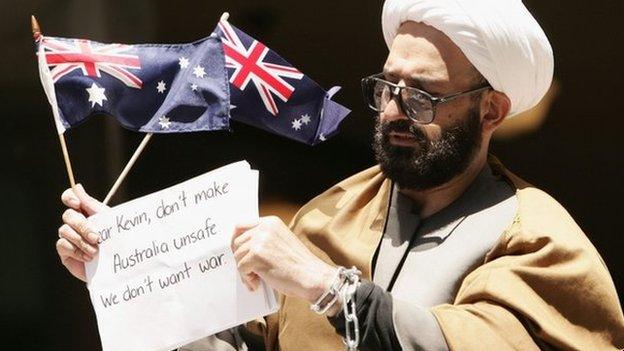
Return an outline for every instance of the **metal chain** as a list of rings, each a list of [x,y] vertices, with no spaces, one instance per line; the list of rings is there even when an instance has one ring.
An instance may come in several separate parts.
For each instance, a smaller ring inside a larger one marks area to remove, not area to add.
[[[311,310],[318,314],[324,314],[333,306],[340,296],[340,290],[343,289],[346,280],[344,277],[344,273],[347,269],[343,267],[339,267],[337,271],[333,282],[329,289],[317,299],[315,303],[310,306]]]
[[[318,314],[325,314],[327,310],[332,307],[339,298],[341,298],[345,320],[345,337],[343,341],[349,351],[356,351],[359,344],[360,338],[359,324],[356,312],[355,292],[360,284],[360,278],[361,272],[355,267],[348,269],[343,266],[339,267],[335,278],[330,288],[316,300],[314,304],[310,305],[311,310]]]
[[[355,292],[360,283],[359,278],[361,272],[354,267],[345,271],[345,274],[347,281],[344,287],[341,291],[341,294],[343,306],[343,311],[345,319],[345,337],[343,341],[346,346],[348,351],[356,351],[360,340],[360,335],[358,318],[356,312]]]

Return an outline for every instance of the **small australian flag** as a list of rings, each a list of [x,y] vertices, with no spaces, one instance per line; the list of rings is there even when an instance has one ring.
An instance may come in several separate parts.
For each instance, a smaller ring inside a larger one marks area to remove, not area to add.
[[[142,44],[138,45],[104,44],[89,40],[39,36],[36,41],[39,64],[40,77],[53,111],[58,132],[62,133],[67,129],[80,124],[94,114],[103,114],[113,116],[127,129],[143,132],[164,133],[229,129],[229,110],[230,106],[228,80],[221,40],[215,35],[187,44]]]
[[[325,140],[337,132],[338,125],[349,114],[350,110],[331,100],[332,95],[340,89],[336,86],[327,92],[316,83],[262,43],[256,40],[230,24],[227,20],[222,19],[214,32],[222,39],[226,65],[229,75],[231,107],[230,114],[232,119],[308,144],[313,145]]]

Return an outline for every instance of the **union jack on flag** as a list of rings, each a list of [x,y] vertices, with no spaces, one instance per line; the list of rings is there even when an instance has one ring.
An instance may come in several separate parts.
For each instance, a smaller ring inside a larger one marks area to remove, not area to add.
[[[50,37],[43,37],[40,43],[43,47],[47,64],[52,68],[50,72],[54,83],[64,76],[79,68],[85,76],[96,77],[101,77],[101,70],[120,80],[129,87],[140,89],[142,86],[142,81],[134,74],[127,69],[141,70],[141,64],[138,55],[127,54],[132,50],[132,46],[120,44],[111,44],[94,46],[91,41],[82,39],[74,39],[73,42],[66,42]]]
[[[223,45],[226,61],[226,67],[235,69],[230,77],[230,83],[240,90],[245,90],[249,82],[253,83],[259,94],[267,110],[273,115],[277,115],[279,111],[273,98],[274,95],[284,102],[288,101],[295,89],[295,88],[281,77],[287,77],[292,79],[301,80],[304,75],[297,69],[288,65],[281,65],[264,61],[270,49],[255,39],[247,49],[237,34],[237,33],[227,21],[219,21],[219,28],[223,34]]]
[[[79,125],[93,115],[103,114],[115,117],[123,127],[136,131],[158,133],[169,133],[229,129],[229,91],[222,44],[218,37],[212,36],[187,44],[104,44],[89,40],[39,36],[36,43],[41,81],[52,108],[59,134],[72,127]]]
[[[232,119],[311,145],[321,142],[337,132],[337,127],[350,111],[341,105],[331,100],[332,95],[339,90],[337,86],[325,92],[319,85],[261,42],[251,37],[225,20],[220,20],[215,32],[221,39],[229,76],[231,108],[230,115]]]

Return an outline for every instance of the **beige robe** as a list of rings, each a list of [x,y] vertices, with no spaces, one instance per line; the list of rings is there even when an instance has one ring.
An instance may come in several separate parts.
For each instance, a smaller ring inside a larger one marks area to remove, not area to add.
[[[465,276],[453,304],[436,305],[430,310],[436,318],[451,350],[539,350],[535,337],[558,349],[581,350],[620,350],[624,348],[624,317],[612,279],[598,252],[564,208],[546,193],[528,184],[506,170],[494,157],[488,160],[494,173],[503,176],[516,190],[518,209],[513,222],[483,259],[483,264]],[[372,258],[382,236],[391,185],[376,166],[341,182],[311,201],[300,210],[293,220],[291,228],[312,251],[327,262],[337,265],[359,267],[365,279],[370,280]],[[294,298],[281,298],[282,307],[276,315],[269,316],[265,322],[248,323],[249,330],[264,336],[268,350],[302,351],[345,350],[341,340],[324,316],[319,316],[311,311],[307,302]]]

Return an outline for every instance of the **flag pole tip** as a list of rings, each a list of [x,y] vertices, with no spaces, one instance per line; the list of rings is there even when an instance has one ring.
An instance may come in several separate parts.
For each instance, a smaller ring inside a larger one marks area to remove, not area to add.
[[[229,17],[229,13],[228,12],[224,12],[221,17],[220,20],[221,21],[228,21]]]
[[[31,15],[31,27],[34,40],[35,39],[37,39],[41,34],[41,30],[38,22],[35,16],[33,15]]]

